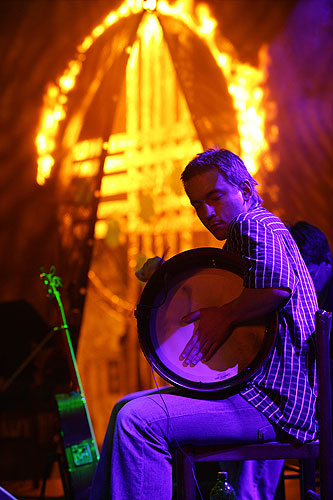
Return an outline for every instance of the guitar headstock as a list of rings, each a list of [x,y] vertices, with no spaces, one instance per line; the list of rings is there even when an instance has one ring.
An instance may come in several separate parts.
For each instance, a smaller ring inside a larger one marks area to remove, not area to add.
[[[40,276],[41,280],[45,286],[48,294],[50,298],[57,298],[59,294],[59,290],[63,285],[62,286],[62,281],[60,277],[55,275],[55,270],[56,272],[55,266],[51,265],[48,273],[45,272],[43,267],[40,270]]]

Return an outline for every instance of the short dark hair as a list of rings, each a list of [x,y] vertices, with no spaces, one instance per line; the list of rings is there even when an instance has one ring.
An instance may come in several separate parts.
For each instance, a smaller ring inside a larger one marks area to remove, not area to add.
[[[310,264],[319,264],[325,261],[331,254],[331,250],[327,239],[324,233],[318,228],[305,221],[298,221],[296,224],[287,226],[297,245],[307,266]]]
[[[210,169],[215,169],[219,171],[227,182],[239,188],[241,188],[244,181],[247,180],[252,187],[253,192],[252,197],[252,202],[261,204],[263,201],[258,192],[256,187],[258,184],[248,171],[244,163],[240,157],[228,150],[224,149],[213,148],[205,151],[195,156],[193,160],[188,163],[180,177],[184,184],[186,182],[196,175],[201,174]]]

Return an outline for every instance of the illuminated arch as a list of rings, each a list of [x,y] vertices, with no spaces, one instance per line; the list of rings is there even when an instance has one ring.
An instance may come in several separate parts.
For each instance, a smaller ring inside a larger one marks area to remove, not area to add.
[[[51,175],[55,179],[60,243],[70,280],[82,296],[78,303],[82,307],[94,238],[106,238],[115,219],[129,239],[129,267],[134,270],[141,247],[150,250],[153,233],[160,242],[157,251],[163,250],[164,233],[169,232],[168,238],[181,243],[168,245],[176,251],[194,245],[193,234],[201,230],[179,185],[179,173],[189,159],[204,148],[214,146],[226,147],[240,153],[251,172],[255,174],[260,164],[269,169],[274,167],[264,132],[268,108],[263,106],[265,71],[239,62],[230,43],[220,36],[218,49],[214,39],[215,22],[204,5],[196,10],[196,20],[185,11],[183,4],[179,3],[171,7],[164,2],[138,2],[126,0],[117,11],[109,14],[77,48],[77,52],[56,84],[49,85],[45,94],[40,126],[36,141],[38,156],[37,182],[43,185]],[[156,46],[163,49],[165,63],[174,68],[159,77],[166,90],[163,111],[157,98],[154,115],[159,116],[170,111],[180,116],[169,120],[168,127],[157,127],[152,119],[150,124],[144,109],[136,116],[138,91],[147,102],[150,98],[149,77],[145,76],[145,86],[133,81],[141,71],[136,62],[138,51],[155,58],[151,71],[159,64]],[[124,101],[132,114],[125,128],[120,125]],[[138,128],[135,124],[139,118],[142,122]],[[136,74],[131,68],[137,64]]]
[[[262,105],[263,97],[263,90],[262,85],[265,80],[265,68],[254,68],[238,61],[233,49],[228,41],[222,39],[222,48],[218,49],[215,43],[214,34],[216,26],[216,21],[210,17],[208,7],[201,5],[197,10],[197,22],[185,11],[182,3],[170,6],[165,2],[160,1],[156,6],[156,1],[146,2],[126,0],[116,12],[111,12],[100,25],[96,26],[77,48],[76,56],[69,63],[65,71],[56,84],[49,85],[44,96],[44,104],[41,116],[39,129],[36,139],[38,158],[37,182],[42,185],[50,175],[54,164],[57,139],[61,122],[67,117],[67,104],[86,59],[86,55],[100,37],[117,24],[125,19],[127,23],[132,22],[135,16],[142,16],[144,10],[152,12],[157,16],[164,16],[167,23],[167,18],[180,21],[207,43],[217,63],[228,83],[228,91],[232,95],[238,121],[238,127],[240,138],[240,152],[252,174],[258,170],[258,158],[265,153],[265,163],[268,168],[273,168],[264,131],[267,109]],[[270,133],[270,140],[276,140],[277,130],[274,126]],[[275,110],[269,109],[270,115]]]

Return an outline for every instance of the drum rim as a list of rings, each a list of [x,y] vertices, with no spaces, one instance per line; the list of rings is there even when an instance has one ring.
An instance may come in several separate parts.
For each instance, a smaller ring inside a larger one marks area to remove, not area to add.
[[[155,288],[160,289],[167,273],[173,277],[177,276],[176,267],[185,259],[187,267],[200,259],[200,264],[195,269],[215,268],[228,270],[243,278],[244,264],[240,256],[223,249],[211,247],[203,247],[184,251],[172,257],[157,270],[146,284],[142,292],[136,311],[137,327],[140,346],[145,357],[154,370],[165,380],[173,385],[189,390],[208,392],[220,391],[236,387],[246,382],[260,370],[268,358],[273,349],[276,339],[278,323],[278,315],[277,311],[262,317],[266,326],[265,337],[267,341],[263,343],[256,356],[249,366],[244,369],[235,376],[227,379],[214,382],[200,382],[189,380],[171,371],[157,356],[152,343],[149,331],[151,311],[160,306],[152,306],[152,300],[156,298]],[[223,261],[223,266],[217,265]]]

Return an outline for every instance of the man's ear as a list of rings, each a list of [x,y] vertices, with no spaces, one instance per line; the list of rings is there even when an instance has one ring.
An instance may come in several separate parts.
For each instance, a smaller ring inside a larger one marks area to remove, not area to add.
[[[328,267],[332,268],[333,262],[333,258],[332,254],[329,254],[325,256],[325,263]]]
[[[248,202],[252,197],[253,193],[253,188],[249,181],[247,180],[246,180],[242,182],[241,186],[241,190],[243,197],[244,202]]]

